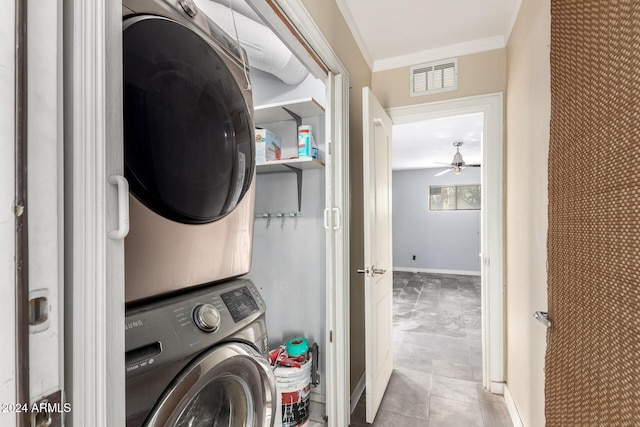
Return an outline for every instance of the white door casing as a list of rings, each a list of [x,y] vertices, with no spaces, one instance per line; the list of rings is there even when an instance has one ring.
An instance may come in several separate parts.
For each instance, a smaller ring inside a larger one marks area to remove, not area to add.
[[[77,329],[69,340],[66,355],[69,365],[66,380],[74,395],[73,425],[109,426],[122,424],[124,420],[124,329],[119,327],[124,322],[123,247],[119,241],[107,240],[106,234],[117,227],[116,188],[108,183],[108,175],[122,173],[122,147],[121,93],[121,0],[98,3],[71,0],[65,9],[64,24],[70,34],[65,40],[65,60],[70,70],[68,84],[72,93],[65,93],[70,146],[65,158],[67,171],[76,186],[70,189],[73,213],[66,213],[73,220],[72,241],[68,241],[67,280],[70,291],[67,318]],[[348,135],[348,73],[309,16],[300,0],[277,0],[287,15],[295,15],[308,42],[332,71],[341,74],[342,102],[334,101],[342,122],[334,123],[342,140],[333,140],[331,146],[334,153],[342,152],[342,162],[337,161],[333,174],[341,177],[334,185],[335,218],[349,218]],[[336,321],[332,339],[348,343],[348,247],[348,223],[330,225],[336,228],[335,240],[337,249],[334,258],[343,257],[335,267],[335,278],[342,281],[341,286],[328,284],[327,293],[337,297]],[[349,396],[336,381],[327,385],[336,397],[328,407],[329,426],[347,426],[349,413]],[[278,15],[262,0],[248,0],[251,4],[284,41],[288,46],[301,45]],[[337,353],[337,345],[329,353],[329,369],[335,370],[334,378],[342,378],[341,384],[349,384],[349,353]],[[303,61],[318,78],[326,71],[303,55]],[[107,214],[102,210],[107,205]]]
[[[30,403],[34,403],[45,397],[55,393],[63,388],[63,276],[63,157],[62,89],[62,18],[62,1],[37,0],[29,2],[27,11],[28,57],[27,63],[28,155],[28,232],[29,258],[28,266],[29,282],[29,299],[46,301],[48,315],[42,324],[29,326],[29,379]]]
[[[503,93],[493,93],[483,95],[395,108],[388,110],[394,124],[409,123],[431,119],[482,112],[484,116],[484,132],[482,144],[482,184],[481,231],[482,331],[483,363],[483,387],[493,393],[502,394],[504,390],[504,230],[503,169]]]
[[[393,370],[393,333],[392,300],[393,295],[391,202],[391,120],[369,88],[365,87],[363,91],[363,123],[364,217],[364,245],[365,305],[366,421],[371,424],[374,420]]]

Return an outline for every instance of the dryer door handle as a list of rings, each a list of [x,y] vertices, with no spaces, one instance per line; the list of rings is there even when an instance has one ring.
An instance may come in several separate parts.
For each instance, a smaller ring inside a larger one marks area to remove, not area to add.
[[[118,219],[118,230],[111,230],[108,235],[112,240],[121,240],[125,238],[129,231],[129,188],[128,183],[125,177],[120,175],[113,175],[108,178],[109,183],[117,186]]]

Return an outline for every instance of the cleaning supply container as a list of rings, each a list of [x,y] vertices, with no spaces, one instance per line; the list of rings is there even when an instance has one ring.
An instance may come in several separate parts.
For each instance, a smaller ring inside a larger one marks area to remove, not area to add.
[[[285,427],[293,427],[304,426],[308,424],[310,412],[310,396],[312,376],[313,358],[309,348],[307,338],[292,338],[275,353],[271,362],[275,363],[274,372],[276,383],[277,400],[276,404],[275,425],[281,425]]]
[[[274,373],[276,383],[277,401],[275,421],[277,426],[280,419],[283,427],[293,427],[304,426],[308,424],[310,411],[311,371],[312,364],[311,355],[307,360],[300,363],[300,367],[280,366],[275,366]]]
[[[312,144],[313,135],[312,137],[312,125],[302,125],[298,127],[298,157],[312,157],[313,153]]]

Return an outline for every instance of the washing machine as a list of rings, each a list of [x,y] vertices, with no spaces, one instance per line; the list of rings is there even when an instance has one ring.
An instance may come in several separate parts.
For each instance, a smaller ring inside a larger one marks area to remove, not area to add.
[[[123,0],[123,27],[124,133],[125,175],[130,185],[130,231],[125,241],[125,300],[130,304],[162,297],[192,287],[240,276],[250,270],[254,213],[254,192],[255,154],[253,108],[247,64],[241,47],[196,7],[192,0]]]
[[[125,329],[126,349],[126,401],[127,427],[147,426],[152,427],[221,426],[264,427],[273,426],[276,400],[274,375],[267,360],[267,339],[265,319],[265,304],[251,281],[244,279],[237,279],[224,283],[188,291],[179,295],[139,306],[127,312]]]

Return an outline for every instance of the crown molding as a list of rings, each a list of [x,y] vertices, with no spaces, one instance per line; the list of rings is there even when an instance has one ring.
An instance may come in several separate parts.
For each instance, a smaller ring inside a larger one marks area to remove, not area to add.
[[[369,67],[372,71],[375,63],[371,54],[367,48],[363,38],[357,27],[356,22],[349,10],[346,4],[346,0],[336,0],[337,5],[343,16],[349,29],[351,32],[365,60]]]
[[[373,71],[376,72],[405,67],[413,65],[445,58],[461,56],[497,49],[504,48],[506,45],[504,35],[497,36],[471,41],[434,49],[378,60],[374,60]]]

